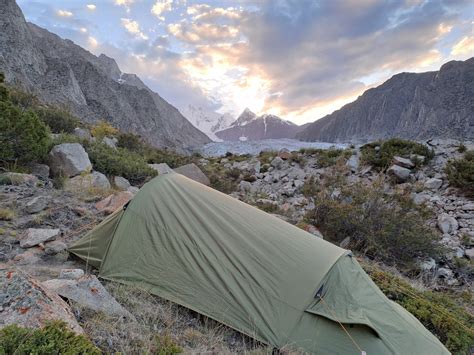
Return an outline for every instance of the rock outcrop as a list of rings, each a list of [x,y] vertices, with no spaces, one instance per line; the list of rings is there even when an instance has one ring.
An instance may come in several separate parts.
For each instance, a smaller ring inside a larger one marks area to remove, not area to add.
[[[412,139],[426,139],[435,137],[473,139],[474,135],[474,57],[464,61],[452,61],[443,65],[439,71],[420,73],[405,73],[397,74],[380,86],[368,90],[354,102],[348,104],[331,114],[304,127],[302,131],[297,134],[297,138],[313,141],[340,142],[346,142],[358,140],[362,142],[393,137],[398,137]]]
[[[135,75],[122,73],[113,59],[102,54],[98,57],[75,44],[26,21],[15,0],[1,0],[0,5],[0,71],[4,73],[7,82],[34,93],[45,103],[68,107],[76,115],[85,121],[91,123],[104,119],[123,131],[139,134],[151,144],[159,147],[168,146],[179,150],[185,147],[201,145],[210,141],[208,137],[197,129],[181,115],[179,111],[150,89]]]

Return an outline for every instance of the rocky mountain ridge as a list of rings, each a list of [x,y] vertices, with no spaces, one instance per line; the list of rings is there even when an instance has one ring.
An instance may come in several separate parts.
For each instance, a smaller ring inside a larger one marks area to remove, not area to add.
[[[269,114],[265,114],[258,116],[249,109],[247,107],[232,124],[228,128],[215,133],[217,137],[225,141],[256,140],[286,138],[293,138],[299,129],[299,126],[289,121],[283,119],[275,115]]]
[[[14,0],[2,0],[0,8],[0,71],[4,72],[7,81],[37,95],[44,103],[63,106],[86,122],[90,123],[105,119],[123,131],[137,133],[151,144],[158,147],[170,147],[182,150],[186,147],[204,144],[210,141],[208,137],[190,124],[178,110],[146,86],[136,75],[122,73],[114,59],[110,58],[103,54],[98,57],[75,44],[33,24],[27,23],[20,9]]]
[[[465,139],[472,139],[474,135],[474,57],[464,61],[452,61],[445,64],[437,71],[421,73],[401,73],[394,76],[378,87],[368,90],[355,101],[305,127],[297,134],[296,138],[304,140],[334,142],[362,142],[393,137],[421,140],[437,137]]]
[[[183,115],[197,128],[204,133],[211,139],[214,141],[218,141],[219,139],[215,134],[215,132],[225,129],[230,126],[234,119],[229,113],[221,114],[209,110],[205,110],[201,107],[197,107],[190,104],[184,108],[180,110]]]

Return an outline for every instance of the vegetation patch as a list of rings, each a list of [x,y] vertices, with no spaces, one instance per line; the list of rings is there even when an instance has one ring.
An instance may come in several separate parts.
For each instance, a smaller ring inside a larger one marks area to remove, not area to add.
[[[0,220],[9,221],[15,218],[15,213],[13,210],[6,208],[0,208]]]
[[[17,325],[10,325],[0,330],[0,354],[95,354],[101,354],[100,350],[95,347],[85,336],[76,334],[67,328],[65,323],[56,321],[48,323],[41,329],[34,329],[18,327]]]
[[[460,297],[432,291],[421,291],[414,288],[405,281],[394,275],[383,271],[375,265],[361,262],[362,266],[372,279],[387,297],[401,305],[410,312],[429,330],[438,337],[443,344],[454,354],[469,354],[474,343],[474,316],[463,305],[456,302]],[[467,304],[472,304],[472,295],[468,294]]]
[[[430,216],[430,212],[416,205],[406,196],[395,194],[390,196],[383,192],[383,184],[374,184],[371,188],[358,184],[351,186],[343,186],[335,189],[324,186],[314,197],[315,208],[307,213],[305,220],[309,223],[315,225],[329,241],[339,244],[346,238],[350,238],[346,247],[377,260],[381,260],[389,265],[395,265],[405,272],[413,272],[417,270],[416,262],[417,258],[436,257],[442,252],[438,242],[439,237],[435,231],[425,225]],[[310,186],[306,189],[310,192]]]
[[[99,121],[92,127],[91,132],[91,133],[97,140],[101,141],[103,138],[108,137],[112,137],[116,136],[119,132],[118,130],[109,123],[105,121]]]
[[[462,192],[468,196],[473,197],[474,195],[474,151],[470,150],[465,152],[463,157],[459,159],[451,160],[447,163],[445,170],[446,174],[451,185],[460,188]]]
[[[317,163],[320,168],[324,168],[336,165],[338,162],[343,161],[344,163],[349,159],[352,154],[352,151],[347,149],[328,149],[306,148],[301,148],[299,151],[300,154],[314,156],[317,158]]]
[[[76,127],[82,126],[81,121],[76,117],[69,113],[68,111],[57,108],[51,107],[41,107],[35,110],[40,120],[50,128],[53,133],[72,133]]]
[[[408,158],[416,156],[424,156],[424,161],[414,158],[412,160],[416,167],[427,163],[435,156],[433,150],[422,144],[412,141],[395,138],[389,140],[372,142],[361,147],[362,157],[362,161],[380,171],[389,167],[394,157],[397,156]]]

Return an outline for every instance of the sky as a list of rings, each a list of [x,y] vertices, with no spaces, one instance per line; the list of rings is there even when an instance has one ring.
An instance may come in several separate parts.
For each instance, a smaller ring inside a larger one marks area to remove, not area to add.
[[[257,113],[271,113],[299,124],[314,121],[353,101],[367,89],[380,84],[395,74],[403,71],[418,72],[437,70],[444,63],[451,60],[464,60],[474,55],[474,0],[211,0],[17,0],[27,20],[70,40],[97,55],[103,53],[115,59],[123,72],[138,74],[147,85],[179,109],[189,105],[221,113],[228,112],[236,116],[247,107]]]

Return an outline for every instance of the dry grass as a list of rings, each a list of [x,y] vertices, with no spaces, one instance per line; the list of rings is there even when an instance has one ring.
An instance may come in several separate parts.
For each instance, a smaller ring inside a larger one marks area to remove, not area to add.
[[[9,221],[15,218],[15,213],[12,209],[6,208],[0,208],[0,220]]]
[[[215,321],[191,311],[185,308],[133,287],[108,281],[105,285],[109,292],[134,316],[133,320],[110,316],[82,309],[76,305],[73,305],[75,313],[79,316],[79,321],[90,338],[101,350],[107,353],[121,352],[125,354],[146,353],[173,354],[181,351],[185,353],[218,353],[271,354],[271,348],[239,333]]]

